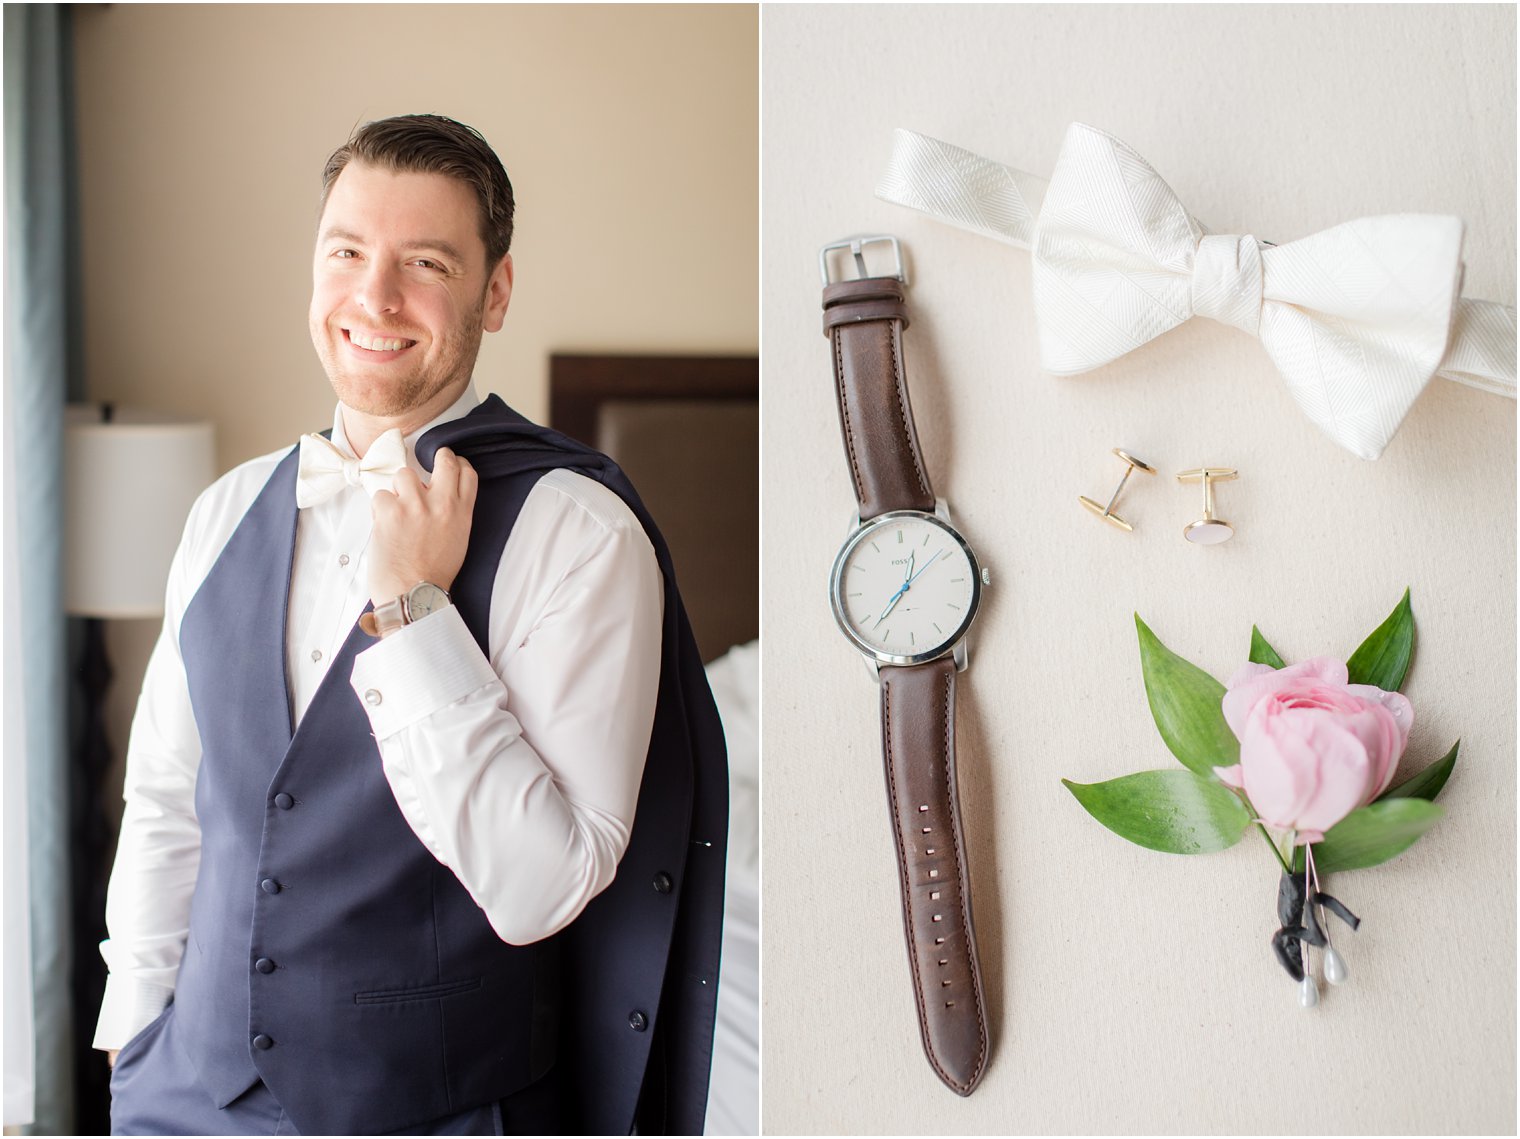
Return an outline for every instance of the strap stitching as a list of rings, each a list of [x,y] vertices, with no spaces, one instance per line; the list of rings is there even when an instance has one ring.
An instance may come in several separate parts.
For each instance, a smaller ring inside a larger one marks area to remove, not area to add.
[[[904,369],[899,358],[899,341],[901,321],[894,318],[887,329],[889,350],[892,358],[894,387],[896,391],[904,444],[912,460],[921,491],[927,496],[932,496],[911,427],[907,407],[906,380]]]
[[[892,819],[899,857],[900,885],[902,890],[905,924],[911,942],[909,956],[914,981],[915,1003],[927,1055],[935,1070],[946,1083],[954,1083],[953,1078],[944,1069],[928,1043],[931,1037],[928,1023],[923,984],[918,959],[918,941],[913,919],[912,886],[906,855],[905,838],[901,823],[901,801],[898,794],[891,729],[892,679],[883,679],[883,721]]]
[[[835,351],[835,369],[836,385],[843,424],[846,448],[849,456],[857,501],[863,504],[865,497],[863,482],[855,447],[854,436],[850,418],[848,393],[844,381],[842,346],[842,332],[836,327],[831,334]]]
[[[984,1025],[979,973],[973,955],[972,931],[967,916],[967,896],[969,892],[969,882],[962,854],[958,813],[955,809],[956,794],[953,784],[953,738],[952,705],[954,670],[952,665],[944,680],[944,712],[941,717],[945,731],[945,748],[944,757],[946,806],[949,811],[951,838],[955,853],[959,895],[957,909],[961,923],[978,1027],[979,1048],[973,1072],[968,1084],[975,1082],[975,1073],[980,1071],[986,1051],[987,1034]]]

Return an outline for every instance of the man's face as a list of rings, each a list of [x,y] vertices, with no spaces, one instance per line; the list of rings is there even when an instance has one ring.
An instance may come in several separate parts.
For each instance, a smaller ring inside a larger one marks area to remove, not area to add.
[[[397,172],[352,161],[333,184],[318,228],[309,323],[313,342],[339,400],[357,412],[388,419],[426,410],[427,418],[442,411],[462,391],[473,370],[483,332],[500,329],[511,293],[511,257],[488,269],[478,226],[479,206],[467,184],[438,174]]]

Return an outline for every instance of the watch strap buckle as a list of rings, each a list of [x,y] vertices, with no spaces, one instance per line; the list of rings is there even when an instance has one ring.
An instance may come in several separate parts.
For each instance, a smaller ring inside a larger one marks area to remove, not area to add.
[[[847,249],[853,259],[856,270],[856,279],[879,278],[883,277],[894,278],[906,286],[907,280],[900,245],[896,237],[889,235],[870,235],[848,238],[822,246],[819,255],[819,265],[823,284],[827,286],[847,277],[832,278],[830,274],[830,263],[829,254]],[[865,246],[888,243],[891,247],[893,261],[891,273],[871,273],[867,267],[864,254]]]

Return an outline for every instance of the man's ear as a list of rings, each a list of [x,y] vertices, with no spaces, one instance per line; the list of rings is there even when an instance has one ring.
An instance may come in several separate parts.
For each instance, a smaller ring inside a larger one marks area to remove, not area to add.
[[[509,252],[498,262],[489,279],[486,291],[483,319],[483,329],[487,332],[497,332],[502,327],[509,304],[513,286],[513,259]]]

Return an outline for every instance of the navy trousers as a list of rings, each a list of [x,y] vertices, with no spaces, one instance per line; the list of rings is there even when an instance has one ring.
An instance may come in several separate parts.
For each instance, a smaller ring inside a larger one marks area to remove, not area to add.
[[[219,1110],[199,1082],[177,1031],[172,1005],[121,1050],[110,1079],[112,1135],[301,1135],[268,1088],[260,1081],[226,1107]],[[472,1108],[438,1120],[389,1133],[399,1135],[473,1135],[552,1134],[558,1130],[553,1072],[546,1079],[502,1101]]]

